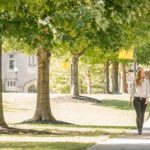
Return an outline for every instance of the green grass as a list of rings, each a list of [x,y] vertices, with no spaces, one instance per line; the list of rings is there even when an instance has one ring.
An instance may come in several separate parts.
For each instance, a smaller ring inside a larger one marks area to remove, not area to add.
[[[101,101],[103,102],[97,105],[99,105],[107,107],[110,107],[115,109],[124,110],[134,110],[134,109],[133,105],[132,107],[129,106],[129,102],[124,100],[117,100],[113,99],[111,100],[107,100]],[[150,103],[148,106],[147,104],[147,108],[146,111],[149,112],[150,112]]]
[[[48,131],[53,133],[54,134],[43,135],[45,134],[39,135],[41,134],[37,135],[32,133],[23,134],[21,133],[9,135],[8,134],[4,135],[0,135],[1,136],[14,136],[21,138],[24,136],[31,137],[31,138],[36,136],[40,138],[44,137],[61,138],[65,137],[65,138],[69,139],[69,137],[75,137],[73,136],[84,137],[88,137],[89,141],[87,141],[91,144],[79,143],[72,143],[68,142],[64,143],[61,142],[57,143],[43,143],[39,142],[39,143],[32,142],[32,141],[28,143],[22,142],[0,142],[0,149],[10,149],[14,150],[19,149],[39,149],[44,150],[42,149],[59,150],[83,150],[92,145],[94,145],[90,143],[93,142],[90,138],[92,139],[93,137],[98,138],[96,137],[106,135],[107,139],[109,136],[109,138],[116,137],[125,133],[132,129],[134,129],[137,127],[133,126],[122,126],[117,126],[117,122],[115,126],[111,126],[91,125],[87,125],[67,124],[42,124],[38,123],[34,124],[35,123],[28,124],[19,123],[15,124],[10,124],[11,127],[14,127],[24,129],[31,129],[43,131]],[[117,112],[121,114],[123,111],[121,110],[126,110],[123,112],[130,111],[131,113],[131,110],[134,111],[134,107],[129,107],[128,101],[121,100],[117,100],[113,99],[115,100],[106,100],[101,103],[94,105],[99,105],[105,107],[109,110]],[[16,111],[20,112],[22,110],[18,108],[17,106]],[[5,109],[11,109],[7,104]],[[11,111],[15,111],[14,107]],[[120,120],[125,118],[120,118],[119,122]],[[109,108],[113,108],[112,110]],[[78,139],[77,141],[74,142],[78,142]]]
[[[150,112],[150,102],[147,106],[147,107],[146,111]]]
[[[26,136],[33,137],[72,137],[76,136],[81,137],[93,137],[107,135],[111,137],[113,135],[117,135],[115,136],[122,134],[123,134],[129,131],[130,130],[125,130],[121,129],[123,130],[115,129],[117,130],[111,129],[101,129],[103,130],[87,131],[66,131],[66,132],[58,130],[56,133],[56,131],[51,134],[51,133],[47,135],[48,134],[43,134],[35,135],[37,134],[27,133],[26,134],[19,132],[21,133],[11,134],[11,135],[9,134],[9,136],[17,136],[22,137]],[[8,134],[1,134],[0,137],[1,135],[3,136],[7,136]]]
[[[29,124],[21,123],[17,123],[15,124],[9,124],[12,125],[21,125],[34,126],[32,127],[37,126],[52,127],[64,127],[69,128],[67,127],[76,128],[91,128],[95,129],[99,128],[97,129],[103,128],[107,128],[108,129],[112,128],[117,129],[135,129],[135,127],[133,126],[116,126],[118,125],[115,126],[111,125],[113,126],[108,125],[110,126],[104,125],[81,125],[71,124],[73,125],[67,124],[69,125],[65,124],[45,124],[41,123],[43,124],[39,123],[27,123]]]
[[[54,124],[15,124],[15,127],[13,124],[12,126],[17,128],[28,129],[32,129],[42,131],[47,131],[53,133],[48,135],[48,136],[52,137],[60,137],[83,136],[89,137],[96,136],[106,135],[110,136],[114,134],[117,135],[125,133],[132,129],[136,129],[135,128],[134,126],[92,126],[74,125],[68,125],[60,124],[62,125]],[[29,133],[28,136],[36,136],[35,134]],[[47,135],[42,134],[44,135],[38,135],[41,136],[47,136]],[[20,134],[16,134],[14,135],[19,135],[20,137]]]
[[[35,150],[85,150],[86,148],[91,146],[95,144],[93,143],[81,143],[65,142],[50,143],[46,143],[24,142],[0,142],[0,149],[7,150],[32,150],[30,149]]]
[[[134,110],[132,109],[134,108],[129,106],[129,102],[124,100],[117,100],[114,99],[110,100],[106,100],[102,101],[101,105],[100,103],[101,106],[110,107],[115,109],[126,110]]]
[[[134,127],[111,126],[92,126],[72,125],[56,125],[56,126],[51,124],[47,125],[39,124],[16,124],[15,126],[19,128],[28,128],[37,130],[42,130],[53,131],[57,132],[62,135],[45,135],[19,134],[21,135],[17,134],[9,135],[10,136],[8,137],[14,136],[12,137],[17,137],[21,138],[25,136],[31,138],[36,136],[37,138],[48,137],[54,137],[59,139],[61,137],[67,137],[67,138],[76,136],[81,137],[85,136],[93,138],[93,137],[97,138],[102,135],[107,135],[107,137],[111,138],[116,137],[123,134],[131,129],[136,128]],[[13,150],[21,150],[23,149],[28,150],[32,149],[33,150],[86,150],[86,148],[91,146],[94,145],[93,140],[92,142],[89,138],[87,142],[89,143],[79,143],[78,140],[74,142],[56,142],[58,143],[50,142],[16,142],[0,142],[0,149]],[[8,136],[8,135],[0,135],[1,136]],[[91,131],[88,129],[92,129]],[[39,129],[37,128],[40,127]],[[83,128],[83,132],[82,130]]]

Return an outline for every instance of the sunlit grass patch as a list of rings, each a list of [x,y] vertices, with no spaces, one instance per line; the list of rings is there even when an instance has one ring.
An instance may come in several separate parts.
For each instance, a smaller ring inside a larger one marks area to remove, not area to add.
[[[18,150],[16,149],[23,150],[21,149],[26,150],[31,150],[29,149],[36,150],[84,150],[88,147],[92,146],[95,143],[80,143],[68,142],[64,142],[50,143],[46,143],[30,142],[0,142],[0,149],[7,150]]]
[[[116,109],[127,110],[134,110],[132,109],[134,108],[129,106],[129,102],[124,100],[117,100],[114,99],[110,100],[106,100],[102,101],[102,103],[98,105],[114,108]]]

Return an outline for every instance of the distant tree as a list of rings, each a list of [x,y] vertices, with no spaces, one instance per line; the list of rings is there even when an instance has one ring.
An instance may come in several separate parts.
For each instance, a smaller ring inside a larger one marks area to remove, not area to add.
[[[12,24],[11,23],[12,19],[13,19],[8,11],[10,11],[10,9],[13,13],[13,6],[9,0],[9,2],[1,1],[0,2],[0,126],[3,128],[8,127],[5,121],[3,111],[3,100],[2,93],[3,89],[2,78],[2,53],[4,38],[8,37],[9,35],[10,29]]]
[[[66,50],[70,52],[72,56],[71,67],[71,95],[74,97],[78,97],[79,95],[78,82],[78,64],[79,60],[87,50],[92,50],[93,45],[93,41],[95,37],[96,32],[99,30],[104,30],[107,28],[108,22],[105,18],[104,14],[105,12],[104,7],[104,3],[99,1],[93,0],[95,1],[86,1],[85,0],[78,2],[80,1],[69,3],[71,2],[68,3],[69,7],[68,6],[69,13],[65,11],[62,15],[64,16],[64,19],[61,25],[62,26],[64,27],[62,38],[60,45],[64,45],[64,50]]]

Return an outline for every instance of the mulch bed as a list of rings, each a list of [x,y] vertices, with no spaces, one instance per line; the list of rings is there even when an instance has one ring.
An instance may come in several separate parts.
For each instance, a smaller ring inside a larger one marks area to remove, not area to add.
[[[71,102],[76,103],[77,102],[84,103],[89,102],[96,103],[100,103],[103,101],[95,98],[84,96],[79,96],[81,95],[74,97],[70,95],[71,96],[62,96],[54,98],[51,98],[51,101],[53,101],[57,103],[61,103],[62,101],[62,103],[66,102],[70,102],[71,104]]]

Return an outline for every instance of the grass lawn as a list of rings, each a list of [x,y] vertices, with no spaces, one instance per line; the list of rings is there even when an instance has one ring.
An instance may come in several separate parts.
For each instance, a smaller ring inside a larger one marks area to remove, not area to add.
[[[32,129],[42,131],[48,131],[52,133],[52,134],[49,135],[51,137],[64,137],[81,136],[90,137],[94,136],[107,135],[111,137],[115,135],[116,136],[127,132],[132,129],[135,129],[135,127],[131,126],[97,126],[79,125],[75,125],[55,124],[13,124],[12,127],[26,129]],[[48,135],[44,135],[43,135],[44,137]],[[36,135],[31,135],[34,136],[38,136]],[[29,134],[30,136],[30,133]]]
[[[120,110],[132,110],[133,108],[134,107],[129,107],[129,102],[124,100],[119,100],[111,99],[113,100],[108,100],[102,101],[101,105],[105,107],[108,107]]]
[[[21,99],[16,96],[15,100],[11,100],[11,96],[9,101],[4,101],[4,111],[5,119],[9,126],[22,129],[29,129],[43,131],[47,131],[51,134],[35,134],[29,133],[25,134],[21,133],[15,134],[6,134],[0,135],[0,149],[16,150],[17,149],[39,149],[44,150],[42,149],[57,150],[83,150],[92,145],[116,136],[121,135],[127,132],[132,129],[135,129],[135,112],[133,108],[128,106],[128,101],[122,100],[114,100],[116,99],[109,100],[105,100],[101,103],[97,104],[93,103],[85,103],[79,102],[75,103],[71,102],[65,102],[55,103],[53,100],[51,103],[51,107],[54,117],[58,120],[70,123],[69,125],[63,124],[26,124],[18,123],[28,119],[29,119],[33,116],[35,109],[35,104],[36,100],[33,98],[27,99],[25,98]],[[148,110],[150,110],[148,106]]]
[[[25,143],[19,142],[0,142],[0,149],[7,150],[23,150],[21,149],[28,150],[32,150],[30,149],[35,150],[84,150],[88,147],[92,146],[95,143],[88,143],[90,144],[82,143],[74,143],[70,142],[72,143],[67,142],[49,143],[42,143],[26,142],[28,143],[24,142]]]
[[[9,134],[4,135],[0,135],[0,149],[13,150],[27,150],[25,149],[30,150],[30,149],[37,150],[85,150],[89,147],[101,141],[101,139],[101,137],[105,137],[102,140],[106,140],[110,138],[116,137],[123,134],[131,129],[135,128],[134,127],[130,127],[124,126],[126,127],[120,126],[122,127],[116,126],[95,126],[67,125],[61,125],[41,124],[16,124],[14,125],[10,125],[19,128],[28,129],[43,130],[53,132],[51,133],[55,133],[51,135],[45,135],[25,134],[17,134],[7,135]]]
[[[109,100],[105,100],[101,102],[103,103],[98,104],[105,107],[108,107],[120,110],[133,110],[133,106],[131,107],[129,107],[129,102],[124,100],[118,100],[113,99]],[[149,112],[150,110],[150,105],[148,105],[146,111]]]

